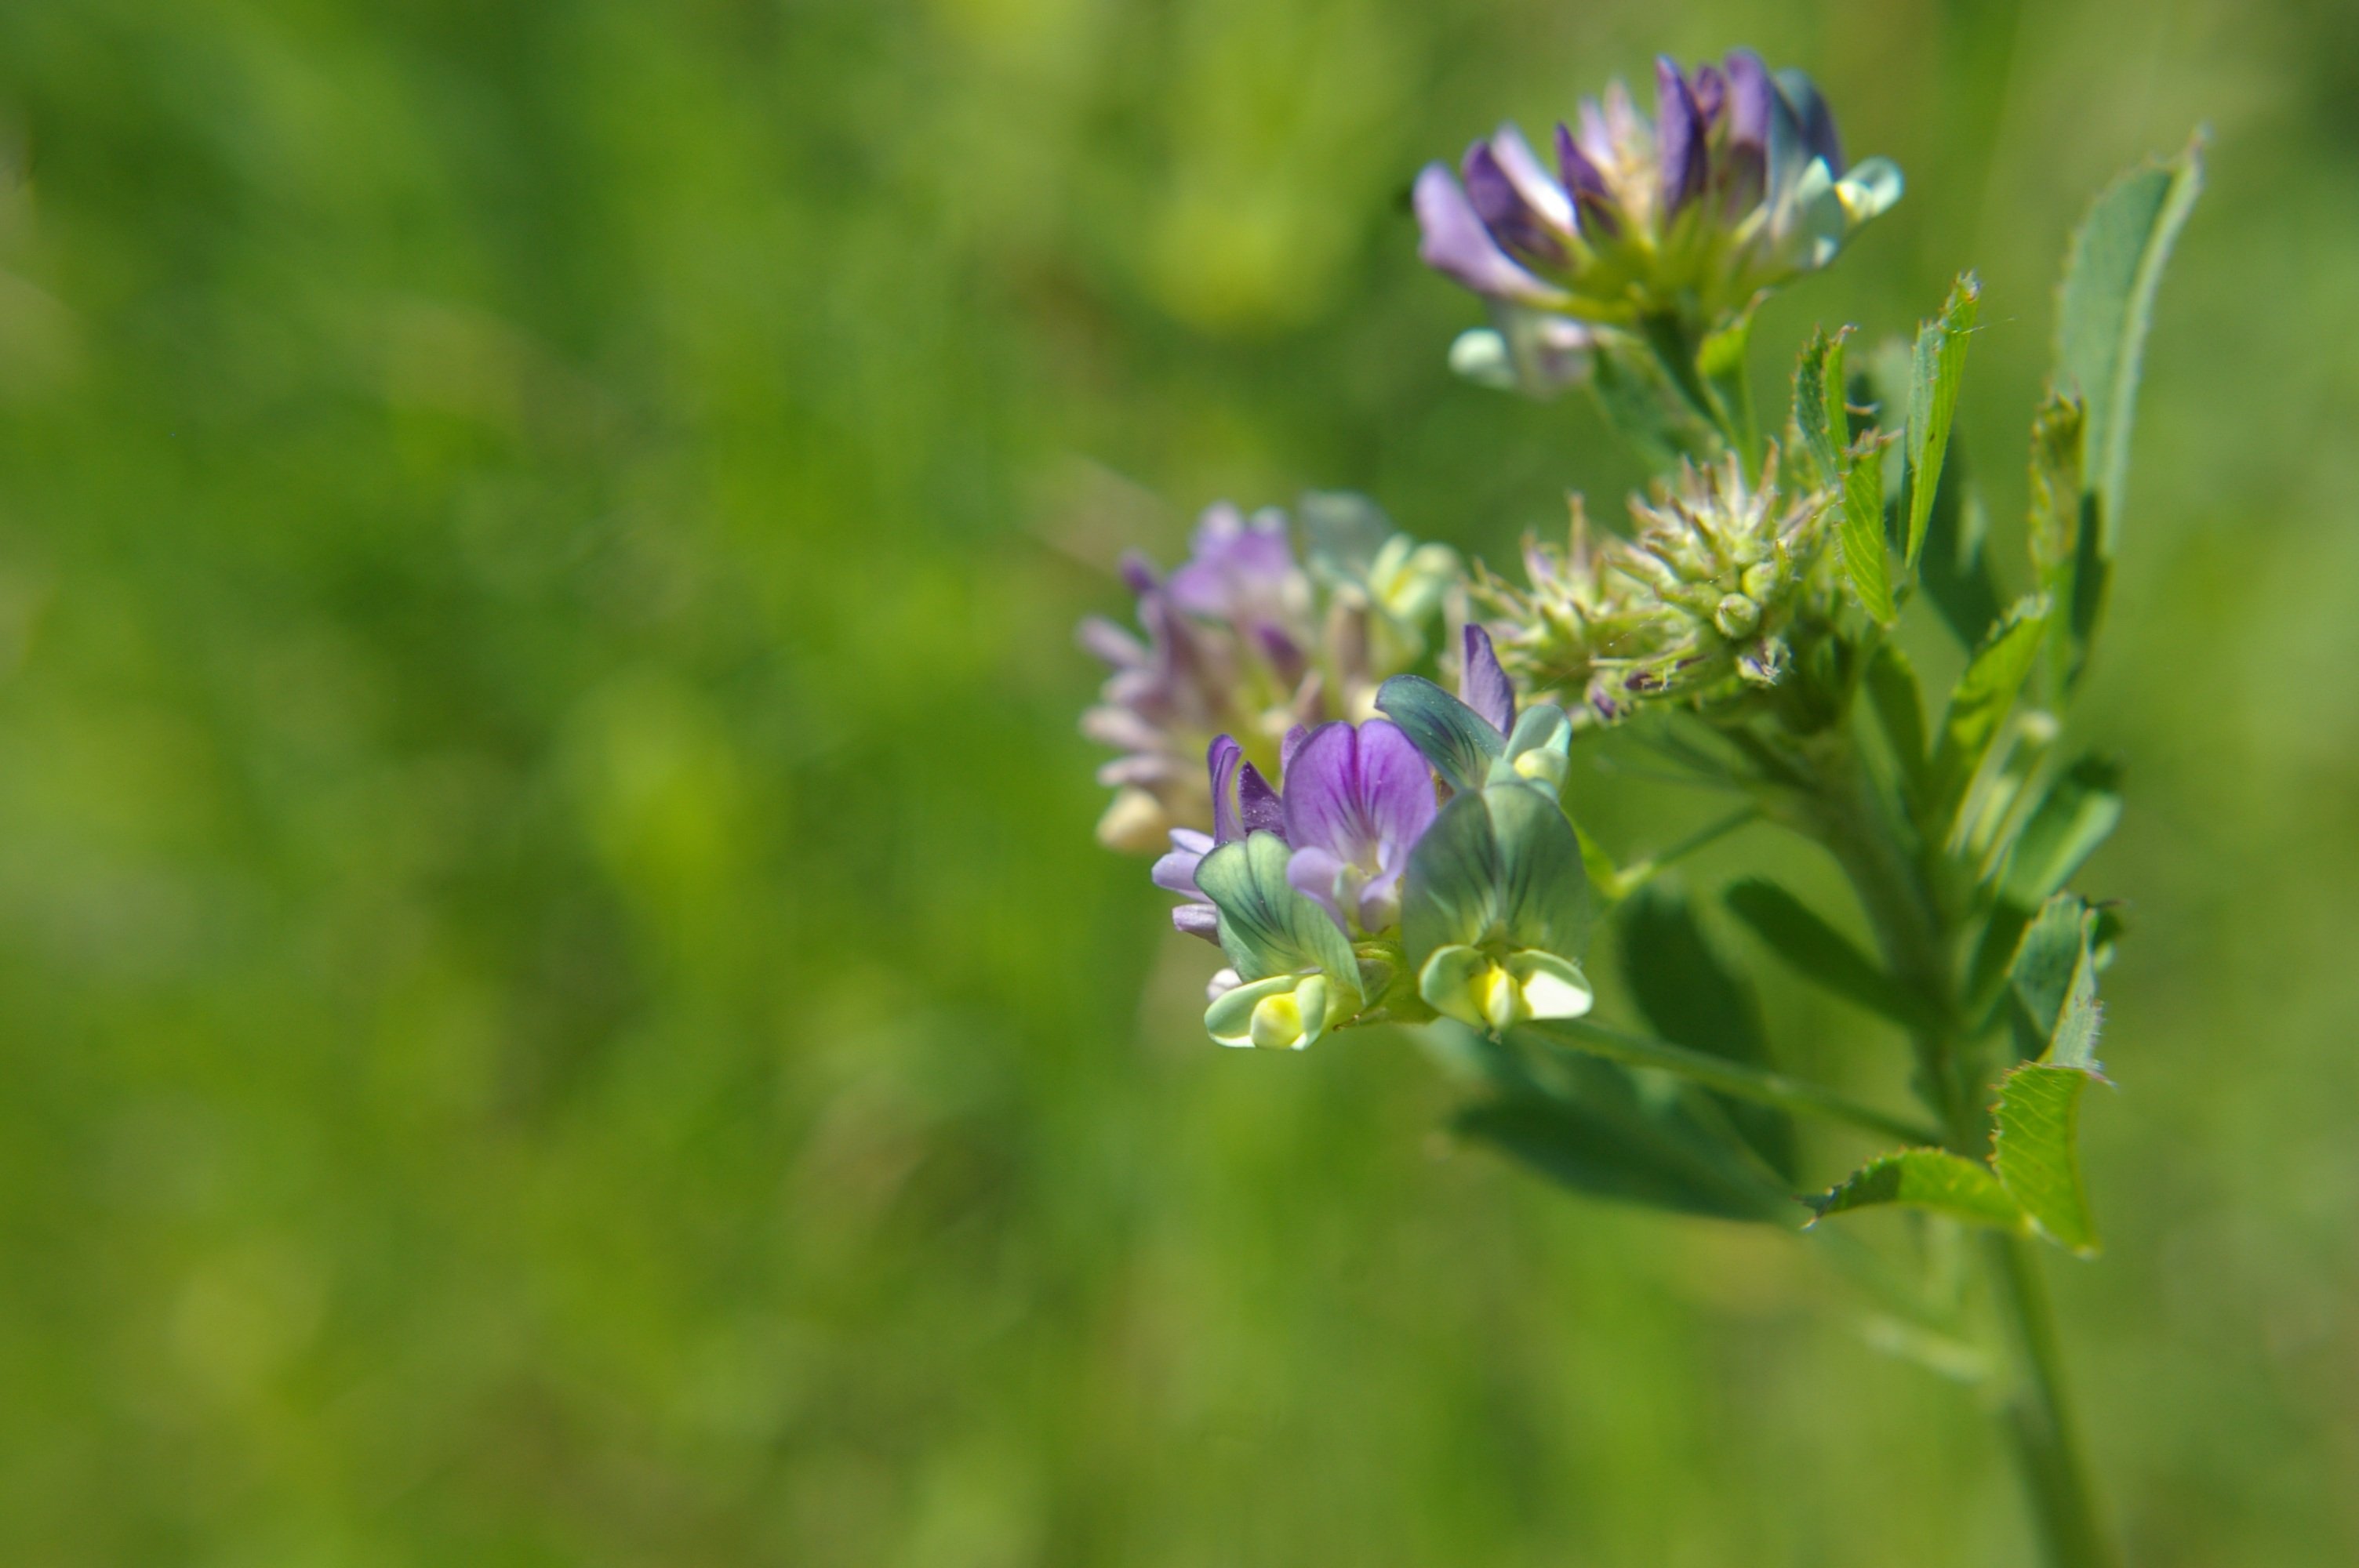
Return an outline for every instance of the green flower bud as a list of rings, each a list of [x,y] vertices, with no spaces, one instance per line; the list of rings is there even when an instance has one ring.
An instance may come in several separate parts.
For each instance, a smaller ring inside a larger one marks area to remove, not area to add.
[[[1214,1000],[1205,1013],[1206,1029],[1215,1042],[1225,1046],[1299,1050],[1306,1048],[1347,1017],[1356,1003],[1343,988],[1332,985],[1323,974],[1275,976],[1240,986]]]
[[[1452,945],[1437,949],[1428,959],[1419,974],[1419,996],[1439,1013],[1495,1033],[1534,1019],[1577,1017],[1588,1012],[1594,997],[1578,965],[1552,954],[1521,950],[1499,956],[1473,946]]]
[[[1826,494],[1781,490],[1774,448],[1758,483],[1747,483],[1734,457],[1710,467],[1685,466],[1676,483],[1658,486],[1651,499],[1632,503],[1635,538],[1593,540],[1577,508],[1571,545],[1561,553],[1527,542],[1527,589],[1514,589],[1484,573],[1473,589],[1495,617],[1489,623],[1503,667],[1527,687],[1560,697],[1578,723],[1613,722],[1645,702],[1669,699],[1707,706],[1777,682],[1788,665],[1790,643],[1798,632],[1814,634],[1832,625],[1840,601]]]

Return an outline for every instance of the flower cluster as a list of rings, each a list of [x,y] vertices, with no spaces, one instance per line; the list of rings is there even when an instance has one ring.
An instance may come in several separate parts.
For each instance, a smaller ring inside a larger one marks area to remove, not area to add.
[[[1579,108],[1579,128],[1556,126],[1553,174],[1514,124],[1470,146],[1456,175],[1440,162],[1427,167],[1413,192],[1426,263],[1492,302],[1499,330],[1462,339],[1452,361],[1478,379],[1515,379],[1540,390],[1579,375],[1598,326],[1625,329],[1664,317],[1706,330],[1744,310],[1766,290],[1831,262],[1852,232],[1897,200],[1902,180],[1895,165],[1877,157],[1847,168],[1831,112],[1807,77],[1796,70],[1770,71],[1756,55],[1741,49],[1689,75],[1667,58],[1657,62],[1657,114],[1649,120],[1619,81]]]
[[[1582,722],[1613,722],[1647,699],[1706,701],[1775,683],[1787,666],[1796,632],[1825,625],[1837,611],[1840,593],[1832,544],[1832,495],[1823,492],[1790,492],[1779,487],[1777,451],[1772,448],[1758,483],[1747,483],[1734,456],[1712,465],[1683,464],[1675,482],[1658,483],[1650,500],[1633,499],[1634,539],[1593,535],[1576,497],[1569,545],[1560,550],[1527,538],[1523,550],[1528,586],[1518,589],[1484,572],[1473,590],[1490,614],[1505,668],[1534,690],[1560,694]]]
[[[1395,676],[1375,697],[1386,717],[1296,730],[1285,739],[1280,784],[1269,784],[1230,735],[1215,738],[1207,755],[1213,831],[1175,828],[1153,880],[1185,900],[1172,914],[1177,928],[1218,943],[1232,964],[1212,979],[1206,1029],[1222,1044],[1300,1048],[1350,1022],[1451,1016],[1486,1029],[1586,1011],[1592,996],[1577,959],[1587,920],[1587,889],[1576,837],[1558,801],[1571,730],[1560,710],[1542,704],[1521,715],[1485,632],[1467,627],[1457,697],[1417,676]]]
[[[1272,508],[1248,516],[1223,503],[1200,518],[1189,559],[1167,577],[1139,556],[1125,560],[1125,578],[1137,598],[1138,635],[1102,617],[1083,622],[1082,644],[1113,667],[1097,704],[1083,719],[1084,733],[1124,752],[1099,773],[1118,793],[1098,825],[1101,840],[1119,849],[1154,850],[1175,827],[1203,832],[1213,827],[1215,792],[1207,788],[1202,759],[1213,735],[1234,736],[1240,760],[1270,773],[1281,764],[1280,742],[1290,730],[1332,719],[1367,717],[1381,682],[1420,658],[1461,570],[1455,552],[1395,534],[1373,507],[1354,497],[1314,494],[1302,506],[1308,560],[1299,560],[1284,514]]]

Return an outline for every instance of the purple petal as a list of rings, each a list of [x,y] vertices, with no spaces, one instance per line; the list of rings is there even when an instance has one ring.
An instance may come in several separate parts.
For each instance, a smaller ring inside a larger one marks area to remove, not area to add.
[[[1425,264],[1479,294],[1545,306],[1560,302],[1558,294],[1504,254],[1447,168],[1436,162],[1419,174],[1412,199],[1421,232],[1419,254]]]
[[[1295,850],[1288,862],[1287,875],[1290,885],[1318,902],[1332,914],[1340,916],[1335,895],[1337,881],[1346,863],[1328,849],[1314,846]]]
[[[1612,194],[1601,170],[1568,126],[1560,122],[1556,128],[1557,153],[1563,180],[1573,203],[1583,232],[1610,237],[1619,232],[1619,222],[1614,213]]]
[[[1694,97],[1701,122],[1707,129],[1717,124],[1725,107],[1726,96],[1726,81],[1719,69],[1708,62],[1698,66],[1693,83]]]
[[[1266,831],[1285,835],[1285,814],[1281,795],[1249,762],[1242,769],[1238,784],[1239,818],[1245,834]]]
[[[1553,231],[1571,232],[1575,224],[1569,194],[1546,170],[1517,126],[1506,123],[1494,135],[1490,146],[1496,161],[1522,199]]]
[[[1281,741],[1281,757],[1282,788],[1284,776],[1291,773],[1295,755],[1311,731],[1306,725],[1298,724],[1288,729]]]
[[[1358,859],[1366,836],[1358,805],[1358,749],[1353,726],[1340,720],[1318,726],[1297,751],[1286,777],[1286,838],[1294,848],[1322,848],[1347,860]]]
[[[1766,66],[1756,54],[1742,49],[1730,53],[1725,61],[1730,125],[1728,145],[1727,213],[1731,218],[1740,216],[1760,203],[1766,186],[1767,157],[1773,114],[1774,90]]]
[[[1696,100],[1679,67],[1666,55],[1657,60],[1657,128],[1661,223],[1668,223],[1702,189],[1705,154],[1701,114]]]
[[[1167,892],[1194,897],[1201,897],[1196,880],[1196,871],[1202,859],[1215,845],[1212,837],[1192,829],[1176,828],[1170,830],[1171,849],[1154,862],[1150,874],[1154,885]]]
[[[1214,812],[1214,837],[1217,843],[1227,843],[1245,837],[1245,831],[1240,820],[1235,800],[1235,782],[1243,762],[1243,747],[1231,736],[1223,734],[1216,738],[1208,748],[1207,760]]]
[[[1610,146],[1617,149],[1630,149],[1639,145],[1643,123],[1626,84],[1619,79],[1610,80],[1603,96],[1603,107],[1600,118]]]
[[[1093,775],[1099,784],[1111,787],[1136,785],[1150,788],[1175,784],[1181,776],[1181,771],[1169,756],[1141,753],[1117,758],[1102,765]]]
[[[1173,926],[1182,934],[1218,943],[1218,910],[1208,903],[1189,903],[1172,909],[1171,915]]]
[[[1146,594],[1155,589],[1159,584],[1159,573],[1151,560],[1138,551],[1126,551],[1120,560],[1119,570],[1125,583],[1134,594]]]
[[[1373,866],[1394,863],[1430,825],[1437,807],[1429,767],[1404,733],[1386,720],[1373,720],[1356,728],[1342,720],[1319,727],[1297,751],[1286,794],[1286,839],[1298,849],[1323,849],[1343,861]]]
[[[1143,666],[1149,661],[1149,650],[1136,636],[1104,616],[1089,616],[1077,627],[1077,641],[1083,650],[1115,668],[1132,668]]]
[[[1737,49],[1725,58],[1731,143],[1766,152],[1770,128],[1773,89],[1767,69],[1758,55],[1748,49]]]
[[[1513,730],[1516,718],[1514,691],[1498,661],[1489,633],[1480,625],[1470,623],[1463,630],[1463,650],[1459,693],[1461,699],[1504,736]]]
[[[1257,624],[1254,630],[1255,640],[1276,671],[1281,683],[1290,686],[1299,681],[1308,668],[1308,655],[1299,643],[1283,631],[1274,625]]]
[[[1405,733],[1388,720],[1373,719],[1358,728],[1359,768],[1364,814],[1383,851],[1379,862],[1386,867],[1398,866],[1438,814],[1431,770]]]
[[[1523,198],[1516,185],[1487,143],[1477,142],[1469,148],[1462,165],[1465,195],[1494,238],[1509,252],[1550,265],[1561,265],[1566,258],[1561,245]]]
[[[1138,752],[1152,751],[1162,743],[1162,730],[1128,708],[1113,705],[1099,705],[1085,711],[1080,728],[1084,738],[1125,751]]]
[[[1845,167],[1839,135],[1829,106],[1809,77],[1799,70],[1788,70],[1778,73],[1776,80],[1782,95],[1792,107],[1800,126],[1803,146],[1810,156],[1826,161],[1831,176],[1841,177]]]
[[[1221,502],[1204,511],[1192,538],[1190,559],[1173,573],[1168,589],[1174,600],[1190,613],[1210,617],[1228,616],[1246,610],[1276,589],[1295,569],[1282,513],[1262,512],[1249,521],[1232,504]]]

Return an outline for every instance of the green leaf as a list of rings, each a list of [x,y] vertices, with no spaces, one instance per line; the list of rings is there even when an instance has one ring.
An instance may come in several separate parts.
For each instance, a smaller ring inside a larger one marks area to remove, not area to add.
[[[1844,572],[1864,611],[1880,625],[1889,625],[1897,618],[1890,581],[1882,490],[1881,439],[1872,432],[1848,450],[1843,473],[1837,535],[1838,548]]]
[[[1922,1004],[1845,935],[1777,884],[1750,877],[1732,885],[1724,896],[1729,906],[1770,948],[1802,975],[1907,1029],[1920,1029],[1929,1022]]]
[[[2123,809],[2117,762],[2093,756],[2082,758],[2055,780],[2015,842],[2000,877],[2001,897],[2026,908],[2037,907],[2063,886],[2117,826]]]
[[[1970,272],[1956,279],[1939,316],[1920,328],[1913,351],[1907,435],[1909,472],[1906,560],[1913,570],[1924,544],[1947,449],[1968,341],[1978,310],[1979,283]]]
[[[2070,602],[2069,575],[2076,556],[2085,504],[2085,406],[2050,389],[2037,410],[2032,427],[2027,544],[2039,583],[2061,602]]]
[[[2096,1076],[2083,1067],[2023,1063],[2002,1078],[1993,1162],[2006,1191],[2049,1238],[2082,1256],[2095,1255],[2099,1244],[2080,1165],[2077,1140],[2081,1101]]]
[[[1678,1087],[1597,1059],[1561,1054],[1551,1064],[1545,1083],[1524,1069],[1512,1047],[1466,1038],[1458,1050],[1484,1064],[1505,1092],[1461,1110],[1454,1122],[1462,1136],[1489,1144],[1568,1187],[1591,1196],[1688,1214],[1743,1221],[1787,1222],[1792,1201],[1758,1166],[1724,1122],[1702,1110]],[[1447,1023],[1435,1028],[1468,1037],[1474,1032]]]
[[[1919,583],[1953,635],[1969,650],[1981,644],[2000,615],[2002,600],[1984,547],[1986,520],[1980,500],[1972,484],[1963,450],[1952,450],[1948,455],[1936,490],[1919,568]]]
[[[1902,1206],[1934,1211],[1972,1225],[2015,1230],[2024,1228],[2026,1214],[1989,1167],[1948,1151],[1927,1148],[1902,1151],[1875,1159],[1824,1195],[1802,1199],[1818,1219],[1866,1207]]]
[[[2054,604],[2065,608],[2066,635],[2054,640],[2059,687],[2068,691],[2083,666],[2104,607],[2111,565],[2098,551],[2097,498],[2085,481],[2086,420],[2082,404],[2050,392],[2034,418],[2028,486],[2027,549],[2040,586]]]
[[[1796,366],[1791,416],[1801,438],[1802,449],[1815,466],[1821,483],[1838,482],[1843,469],[1843,449],[1850,444],[1843,395],[1843,343],[1854,330],[1846,325],[1831,338],[1821,330],[1815,329]]]
[[[1291,886],[1286,876],[1291,851],[1275,833],[1257,832],[1211,851],[1198,867],[1197,884],[1218,910],[1220,944],[1243,979],[1248,982],[1316,968],[1356,999],[1359,993],[1359,967],[1348,939],[1321,905]]]
[[[1919,686],[1908,658],[1897,644],[1888,641],[1879,643],[1865,671],[1865,687],[1873,708],[1907,785],[1913,795],[1920,789],[1927,764],[1925,726]]]
[[[1638,1009],[1659,1035],[1678,1044],[1754,1065],[1770,1065],[1769,1048],[1753,990],[1714,948],[1687,899],[1672,890],[1655,886],[1634,897],[1620,914],[1620,949],[1625,975]],[[1774,1108],[1722,1096],[1719,1101],[1742,1135],[1773,1168],[1791,1179],[1796,1151],[1791,1117]]]
[[[1414,745],[1454,792],[1464,794],[1481,790],[1494,761],[1505,754],[1506,741],[1496,729],[1455,697],[1424,677],[1407,674],[1387,679],[1378,689],[1375,706],[1404,731]]]
[[[2049,900],[2023,934],[2009,972],[2028,1047],[2023,1054],[2052,1065],[2086,1068],[2094,1067],[2093,1047],[2099,1025],[2095,957],[2098,915],[2075,895],[2060,892]]]
[[[2203,181],[2204,136],[2200,133],[2177,158],[2132,170],[2101,193],[2071,240],[2059,297],[2056,380],[2060,390],[2077,393],[2085,404],[2090,486],[2099,500],[2098,557],[2110,562],[2117,537],[2141,361],[2160,276]]]
[[[1969,663],[1951,695],[1931,765],[1929,823],[1942,837],[2018,696],[2038,650],[2050,610],[2044,597],[2035,596],[2017,601]]]

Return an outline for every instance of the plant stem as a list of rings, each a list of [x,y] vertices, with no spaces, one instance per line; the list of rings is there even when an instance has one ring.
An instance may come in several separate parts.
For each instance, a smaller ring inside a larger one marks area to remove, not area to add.
[[[1984,1238],[1996,1308],[2006,1328],[2017,1364],[2016,1384],[2000,1413],[2021,1470],[2049,1568],[2117,1568],[2119,1562],[2099,1519],[2063,1383],[2060,1351],[2034,1243],[2021,1237],[1994,1233]]]
[[[1799,805],[1799,824],[1829,849],[1854,888],[1897,979],[1919,992],[1941,1023],[1917,1035],[1920,1093],[1943,1121],[1950,1148],[1967,1158],[1982,1159],[1988,1150],[1984,1084],[1967,1081],[1960,1069],[1953,930],[1934,883],[1935,868],[1911,855],[1847,735],[1835,740],[1811,760],[1815,775]],[[2118,1568],[2118,1562],[2099,1519],[2064,1386],[2060,1347],[2033,1241],[2020,1236],[1993,1233],[1983,1238],[1995,1312],[2003,1323],[2014,1363],[2013,1385],[1998,1414],[2017,1460],[2048,1568]]]
[[[1777,1108],[1827,1117],[1910,1143],[1940,1142],[1940,1134],[1924,1125],[1864,1106],[1821,1086],[1701,1051],[1624,1033],[1581,1020],[1555,1020],[1522,1025],[1518,1031],[1556,1048],[1576,1050],[1627,1065],[1665,1070],[1715,1091]]]

